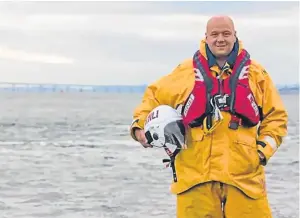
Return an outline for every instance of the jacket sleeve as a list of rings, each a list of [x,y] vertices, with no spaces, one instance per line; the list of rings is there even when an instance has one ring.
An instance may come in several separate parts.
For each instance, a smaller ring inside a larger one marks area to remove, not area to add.
[[[179,92],[178,88],[181,80],[185,80],[187,85],[195,80],[193,79],[190,82],[189,78],[194,78],[193,76],[191,77],[190,75],[195,75],[192,67],[192,59],[186,59],[174,68],[170,73],[163,76],[148,86],[145,91],[141,102],[135,109],[133,113],[133,120],[130,127],[130,134],[133,139],[138,140],[135,138],[134,131],[138,128],[143,129],[146,118],[149,113],[156,107],[160,105],[169,105],[176,108],[178,101],[177,103]],[[187,94],[188,91],[183,91],[182,94]]]
[[[274,154],[282,143],[283,137],[287,135],[287,129],[288,115],[286,110],[284,106],[279,93],[272,81],[270,76],[265,70],[261,70],[264,78],[260,83],[260,87],[262,92],[262,119],[258,131],[258,138],[257,142],[258,146],[258,150],[262,152],[266,158],[264,165],[266,165],[269,160]]]
[[[146,89],[143,96],[142,101],[135,109],[133,115],[133,120],[130,127],[130,133],[131,137],[135,140],[137,140],[134,134],[134,132],[137,128],[139,129],[143,129],[146,117],[150,112],[150,111],[156,107],[160,104],[156,96],[156,93],[158,89],[158,82],[156,82],[146,87]]]

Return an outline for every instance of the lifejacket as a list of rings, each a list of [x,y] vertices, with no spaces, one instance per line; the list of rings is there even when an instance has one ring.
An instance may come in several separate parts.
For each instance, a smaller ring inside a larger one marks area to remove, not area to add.
[[[200,52],[199,50],[194,54],[193,61],[195,76],[195,82],[194,87],[183,106],[182,111],[183,121],[186,126],[195,127],[203,125],[204,118],[207,118],[206,123],[208,129],[210,129],[212,125],[212,118],[215,111],[216,107],[221,111],[225,111],[231,113],[231,120],[228,127],[232,129],[237,129],[239,125],[250,127],[256,126],[259,123],[261,110],[258,106],[255,100],[249,85],[248,71],[251,62],[249,53],[244,48],[236,58],[233,67],[231,75],[225,79],[215,77],[211,74],[208,61]],[[227,68],[229,71],[229,65],[227,64]]]

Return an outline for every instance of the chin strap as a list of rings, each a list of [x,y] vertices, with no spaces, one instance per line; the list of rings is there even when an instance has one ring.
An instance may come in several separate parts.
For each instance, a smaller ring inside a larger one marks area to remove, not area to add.
[[[163,159],[162,161],[163,163],[167,163],[166,165],[166,169],[167,167],[171,167],[172,171],[173,177],[174,182],[177,182],[177,178],[175,166],[175,158],[178,153],[179,153],[180,149],[176,149],[173,154],[172,152],[171,152],[169,148],[165,145],[163,146],[167,154],[170,158],[171,159]]]
[[[169,163],[165,166],[167,167],[171,167],[172,171],[173,178],[174,182],[177,182],[177,178],[175,166],[175,159],[174,157],[170,157],[170,159],[164,159],[162,160],[164,164],[165,163]]]

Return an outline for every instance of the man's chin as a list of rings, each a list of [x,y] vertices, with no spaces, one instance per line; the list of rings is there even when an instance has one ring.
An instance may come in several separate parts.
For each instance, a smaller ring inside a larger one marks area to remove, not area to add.
[[[217,51],[216,51],[214,55],[217,57],[224,57],[228,56],[230,52],[229,52],[225,50],[219,50]]]

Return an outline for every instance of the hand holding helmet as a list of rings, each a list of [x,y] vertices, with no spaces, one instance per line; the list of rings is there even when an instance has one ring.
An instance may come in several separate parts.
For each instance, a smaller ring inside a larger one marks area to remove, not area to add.
[[[142,129],[136,129],[135,132],[135,136],[137,140],[141,143],[144,148],[153,147],[152,145],[148,144],[148,143],[147,139],[145,135],[145,131]]]
[[[147,116],[144,128],[146,138],[148,143],[154,147],[159,147],[164,148],[167,153],[170,157],[174,155],[174,158],[181,149],[186,149],[187,147],[185,143],[185,128],[182,121],[182,117],[180,113],[173,108],[167,105],[160,105],[152,110]]]

